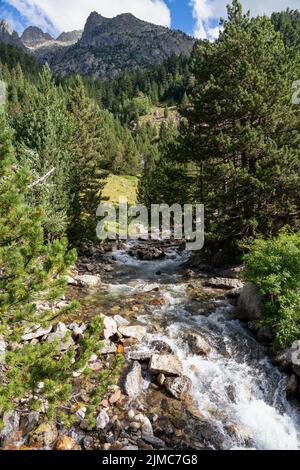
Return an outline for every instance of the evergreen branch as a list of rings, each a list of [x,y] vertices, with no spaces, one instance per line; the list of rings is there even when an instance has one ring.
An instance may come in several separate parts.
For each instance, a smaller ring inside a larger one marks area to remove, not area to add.
[[[54,173],[55,169],[55,167],[53,167],[47,174],[35,181],[31,184],[30,184],[28,188],[31,189],[32,189],[36,186],[42,184]]]

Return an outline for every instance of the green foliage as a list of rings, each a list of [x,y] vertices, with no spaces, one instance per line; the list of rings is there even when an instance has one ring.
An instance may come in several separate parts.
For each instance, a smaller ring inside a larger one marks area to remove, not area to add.
[[[141,94],[148,98],[153,105],[169,103],[174,104],[180,103],[186,91],[190,93],[193,82],[190,67],[190,58],[183,56],[177,56],[173,55],[162,63],[144,68],[138,68],[134,70],[127,70],[108,80],[103,80],[86,77],[84,79],[89,95],[99,103],[110,111],[123,122],[128,122],[128,115],[126,111],[127,104],[137,97]]]
[[[178,149],[177,141],[178,135],[178,129],[172,124],[167,125],[163,124],[160,131],[160,137],[157,150],[158,156],[148,160],[143,173],[139,181],[138,190],[138,201],[148,207],[152,204],[160,204],[165,203],[171,205],[175,203],[183,204],[187,202],[187,187],[189,179],[184,166],[176,160]]]
[[[101,199],[101,194],[107,176],[107,172],[103,171],[103,162],[104,158],[103,153],[103,142],[106,137],[103,130],[102,117],[100,110],[87,96],[85,90],[82,79],[77,75],[69,87],[67,95],[68,102],[67,106],[70,118],[72,131],[69,151],[72,158],[69,163],[70,185],[70,192],[73,196],[73,198],[69,213],[69,232],[72,239],[78,239],[83,236],[87,238],[94,235],[96,224],[96,211]]]
[[[125,121],[127,122],[134,121],[132,120],[137,121],[140,116],[144,116],[148,114],[150,112],[150,108],[151,106],[150,101],[148,97],[143,95],[144,94],[139,94],[138,96],[133,98],[129,100],[129,99],[124,102],[124,111]]]
[[[292,10],[288,8],[285,12],[276,13],[272,13],[271,20],[274,25],[275,29],[280,32],[286,45],[289,47],[293,47],[300,44],[300,12],[297,10]]]
[[[267,324],[271,325],[276,330],[276,340],[279,345],[283,347],[287,347],[295,340],[299,339],[300,333],[300,232],[291,233],[284,229],[277,238],[271,238],[267,240],[260,238],[255,240],[250,246],[250,251],[244,257],[246,268],[245,277],[247,281],[252,282],[259,286],[261,292],[265,299],[263,314],[263,321]]]
[[[206,232],[216,241],[228,246],[235,245],[237,240],[258,233],[276,233],[284,225],[299,226],[300,148],[299,119],[300,107],[292,105],[291,97],[292,83],[300,77],[300,59],[298,51],[287,48],[267,17],[252,18],[248,15],[243,15],[240,3],[235,0],[228,10],[228,19],[223,24],[224,30],[218,41],[211,43],[202,43],[195,49],[193,70],[195,78],[195,85],[189,97],[191,101],[184,114],[186,118],[181,127],[181,154],[186,164],[193,162],[198,168],[198,177],[194,184],[198,202],[205,203],[206,219]]]
[[[37,324],[46,327],[62,314],[67,314],[79,305],[75,302],[64,308],[52,310],[53,303],[61,297],[66,287],[65,275],[68,267],[75,263],[76,255],[74,251],[67,252],[67,240],[57,240],[44,242],[44,213],[40,208],[31,206],[27,201],[30,190],[30,180],[27,171],[17,166],[11,141],[11,133],[6,125],[3,109],[0,116],[0,298],[0,328],[1,338],[7,344],[19,343],[18,347],[10,347],[5,356],[5,363],[2,369],[2,378],[0,386],[0,414],[4,411],[14,409],[18,400],[26,399],[32,410],[42,409],[50,419],[60,417],[66,421],[65,409],[70,409],[73,390],[74,372],[79,372],[90,378],[92,372],[88,367],[88,362],[92,354],[100,354],[102,346],[101,341],[103,333],[103,319],[97,316],[91,323],[83,338],[78,344],[78,348],[72,347],[62,354],[60,344],[69,340],[68,336],[51,344],[46,341],[35,344],[22,344],[21,337],[33,328],[37,328]],[[99,384],[92,394],[90,416],[92,416],[95,404],[98,403],[107,386],[115,381],[121,364],[121,358],[117,355],[114,366],[108,371],[103,371],[99,378]],[[38,306],[47,300],[50,309],[42,310]]]
[[[27,76],[33,76],[37,74],[39,70],[39,66],[35,58],[19,48],[8,44],[0,43],[0,68],[1,72],[10,71],[19,65],[20,65]],[[4,78],[7,78],[4,73]]]
[[[43,207],[47,215],[45,222],[45,229],[51,238],[65,234],[69,223],[68,214],[72,199],[69,182],[69,174],[71,161],[70,146],[72,131],[70,120],[67,114],[65,100],[61,90],[55,86],[49,67],[45,66],[40,74],[37,87],[32,86],[30,90],[27,107],[20,115],[16,116],[12,123],[16,131],[15,138],[18,145],[18,157],[22,164],[26,165],[35,180],[47,175],[49,171],[53,170],[52,175],[41,185],[37,185],[32,192],[30,197],[31,203]]]

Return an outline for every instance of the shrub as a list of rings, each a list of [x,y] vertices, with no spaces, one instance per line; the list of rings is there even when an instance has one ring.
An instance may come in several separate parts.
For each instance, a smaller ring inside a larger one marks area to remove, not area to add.
[[[261,294],[265,296],[266,301],[263,308],[263,322],[273,327],[276,333],[276,341],[278,345],[284,347],[289,346],[292,342],[300,337],[300,232],[292,233],[285,229],[277,238],[271,238],[267,240],[257,239],[251,244],[249,252],[244,257],[246,268],[245,277],[247,281],[252,282],[259,286]]]

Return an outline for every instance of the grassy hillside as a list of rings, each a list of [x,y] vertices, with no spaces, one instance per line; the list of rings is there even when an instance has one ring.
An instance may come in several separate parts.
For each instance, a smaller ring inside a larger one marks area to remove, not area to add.
[[[135,204],[136,202],[137,192],[138,178],[133,176],[125,176],[111,175],[108,179],[107,184],[103,192],[103,196],[108,198],[110,202],[114,204],[118,204],[120,196],[127,197],[129,204]]]

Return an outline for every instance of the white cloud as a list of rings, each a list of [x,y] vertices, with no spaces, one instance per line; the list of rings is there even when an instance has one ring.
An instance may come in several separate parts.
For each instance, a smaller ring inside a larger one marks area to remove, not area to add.
[[[192,6],[195,23],[194,33],[195,37],[200,38],[214,39],[218,36],[219,28],[215,26],[211,27],[212,22],[219,19],[221,17],[226,17],[226,8],[227,4],[232,2],[229,0],[190,0],[190,5]],[[245,11],[250,10],[252,16],[256,16],[260,14],[265,14],[269,15],[273,12],[286,10],[286,8],[295,9],[299,8],[299,0],[241,0],[241,2]]]
[[[19,10],[22,15],[29,20],[31,24],[38,26],[45,29],[51,29],[51,24],[58,32],[69,31],[83,28],[87,18],[92,11],[96,11],[106,17],[113,17],[122,13],[132,13],[137,17],[146,21],[165,26],[171,26],[171,14],[169,9],[163,0],[7,0],[7,2]]]

